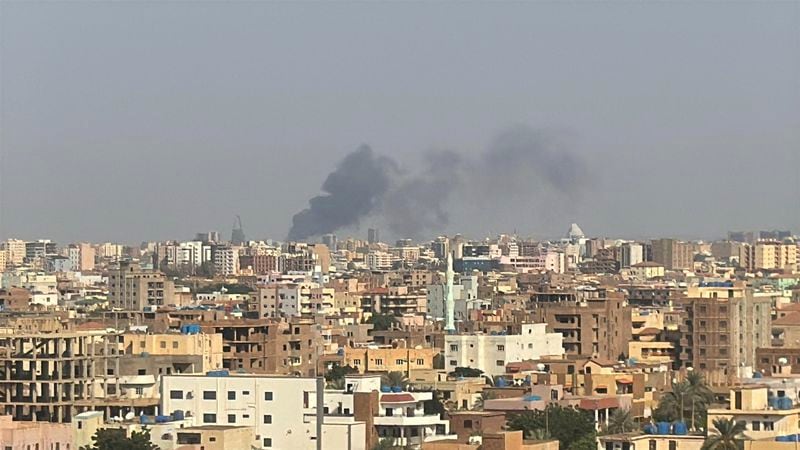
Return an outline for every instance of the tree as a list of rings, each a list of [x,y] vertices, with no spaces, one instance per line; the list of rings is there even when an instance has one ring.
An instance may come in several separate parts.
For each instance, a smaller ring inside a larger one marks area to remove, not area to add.
[[[705,426],[707,409],[713,401],[713,394],[705,382],[703,375],[698,372],[690,372],[685,381],[673,384],[672,391],[666,394],[660,399],[659,404],[653,415],[657,421],[679,421],[686,422],[689,418],[689,426],[693,429]]]
[[[138,432],[134,431],[130,437],[126,437],[125,430],[119,429],[101,429],[97,431],[93,437],[94,444],[90,447],[84,447],[80,450],[160,450],[159,447],[151,443],[150,438],[149,431]]]
[[[344,380],[344,377],[349,374],[358,373],[358,370],[348,365],[342,366],[336,364],[325,372],[325,378],[328,382],[332,382],[338,379]]]
[[[559,440],[560,448],[570,449],[573,444],[582,446],[574,447],[575,450],[583,450],[582,442],[595,441],[595,425],[593,415],[587,411],[551,404],[544,410],[525,411],[512,417],[508,422],[508,429],[523,431],[525,438],[531,438],[539,430],[543,430]]]
[[[385,314],[375,313],[370,316],[370,318],[365,322],[373,324],[373,331],[382,331],[389,330],[396,322],[396,318],[390,314]]]
[[[629,409],[616,409],[609,417],[608,425],[606,428],[606,432],[613,434],[635,431],[638,427]]]
[[[480,377],[484,374],[482,370],[469,367],[456,367],[453,371],[448,374],[449,376],[459,378],[475,378]]]
[[[703,444],[702,450],[739,450],[743,447],[743,443],[740,439],[740,435],[745,431],[746,427],[745,422],[741,421],[735,421],[732,419],[721,418],[713,420],[713,425],[716,430],[716,434],[710,434]]]
[[[405,374],[402,372],[396,371],[384,373],[381,377],[381,383],[386,386],[393,387],[407,388],[409,381]]]
[[[494,399],[496,395],[492,392],[485,391],[481,393],[481,397],[476,400],[473,406],[473,408],[478,410],[482,410],[484,409],[485,401],[486,400]]]
[[[344,390],[346,386],[345,383],[345,379],[343,378],[335,378],[327,382],[326,387],[329,389],[340,390]]]

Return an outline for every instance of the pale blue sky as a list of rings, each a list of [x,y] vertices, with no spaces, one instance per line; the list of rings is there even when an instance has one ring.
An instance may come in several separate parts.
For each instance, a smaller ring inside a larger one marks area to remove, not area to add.
[[[528,200],[477,202],[454,196],[448,233],[460,231],[473,236],[515,230],[526,236],[560,236],[574,220],[590,235],[715,237],[729,229],[800,228],[800,2],[663,2],[393,3],[140,2],[0,2],[0,61],[2,169],[0,235],[32,238],[49,236],[61,241],[190,238],[197,231],[216,228],[228,237],[234,214],[241,214],[248,237],[285,237],[293,214],[305,207],[337,160],[364,142],[410,166],[425,150],[441,148],[477,155],[497,133],[515,124],[557,131],[590,168],[591,182],[581,196],[564,205],[533,189]]]

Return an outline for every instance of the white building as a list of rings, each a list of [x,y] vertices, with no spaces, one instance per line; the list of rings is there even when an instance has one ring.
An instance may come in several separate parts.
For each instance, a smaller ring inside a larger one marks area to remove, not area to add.
[[[445,335],[445,355],[446,369],[449,373],[457,367],[470,367],[478,369],[491,376],[505,374],[505,367],[508,363],[539,359],[547,356],[559,356],[564,354],[563,343],[563,337],[561,333],[546,333],[546,323],[537,324],[522,324],[521,334],[507,335],[467,334]]]
[[[216,273],[223,276],[230,276],[238,274],[239,270],[239,257],[238,248],[229,246],[218,246],[214,248],[213,255],[213,261]]]
[[[392,267],[394,259],[393,255],[387,252],[381,251],[374,251],[366,254],[366,261],[367,267],[371,270],[390,270]]]
[[[353,449],[364,449],[366,428],[364,422],[357,422],[351,415],[343,414],[336,417],[323,418],[323,410],[318,407],[317,390],[323,388],[324,381],[318,378],[259,375],[244,375],[215,376],[199,375],[167,375],[163,377],[161,396],[162,411],[167,414],[182,410],[187,418],[191,417],[198,426],[230,425],[253,427],[255,437],[252,446],[259,449],[304,450],[316,450],[318,437],[317,420],[322,417],[322,448],[348,448],[347,443],[351,441]]]
[[[424,414],[424,402],[432,399],[433,392],[387,392],[381,389],[381,377],[377,375],[354,375],[345,377],[345,391],[326,390],[324,403],[326,413],[337,415],[349,415],[355,413],[354,394],[379,391],[377,414],[373,419],[379,439],[389,439],[394,447],[418,446],[425,442],[456,438],[449,434],[449,421],[441,418],[438,414]],[[324,448],[346,448],[344,447],[329,447]]]

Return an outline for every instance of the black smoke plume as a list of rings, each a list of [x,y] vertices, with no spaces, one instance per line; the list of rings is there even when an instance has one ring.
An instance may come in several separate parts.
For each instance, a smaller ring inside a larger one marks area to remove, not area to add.
[[[380,216],[394,234],[404,237],[418,237],[427,232],[439,232],[449,221],[452,199],[457,194],[468,200],[485,202],[487,211],[500,214],[511,212],[527,199],[542,195],[554,195],[571,199],[580,193],[586,184],[587,172],[584,162],[564,147],[560,136],[555,133],[518,126],[498,134],[481,154],[470,157],[451,151],[432,151],[425,154],[421,164],[414,171],[398,171],[398,164],[390,158],[376,156],[366,145],[348,155],[328,177],[321,189],[329,194],[312,198],[309,208],[295,215],[289,239],[300,239],[332,232],[340,228],[358,224],[362,218],[372,215]]]
[[[329,233],[341,228],[355,225],[363,218],[371,213],[381,202],[391,185],[393,173],[396,172],[396,164],[389,158],[375,155],[370,147],[364,145],[347,155],[327,177],[320,189],[326,194],[314,197],[309,200],[309,207],[294,215],[291,229],[288,236],[290,240],[298,240]]]

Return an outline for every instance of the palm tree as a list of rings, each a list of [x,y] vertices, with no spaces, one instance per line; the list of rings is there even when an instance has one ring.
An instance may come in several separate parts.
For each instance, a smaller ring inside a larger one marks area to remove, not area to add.
[[[532,430],[529,435],[529,440],[540,441],[546,441],[552,439],[552,437],[548,431],[542,428]]]
[[[607,429],[606,431],[611,434],[623,433],[635,431],[638,427],[629,409],[617,409],[612,412],[609,418]]]
[[[399,387],[404,389],[408,387],[409,381],[405,374],[402,372],[396,371],[384,373],[381,377],[381,381],[383,385],[391,387]]]
[[[745,422],[725,418],[714,419],[713,424],[717,433],[709,435],[703,445],[702,450],[739,450],[743,447],[742,442],[739,437],[746,428]]]
[[[702,373],[694,371],[690,371],[686,378],[686,383],[688,383],[691,397],[691,427],[696,430],[698,422],[704,426],[706,422],[706,412],[708,407],[714,400],[714,394],[708,386]]]

